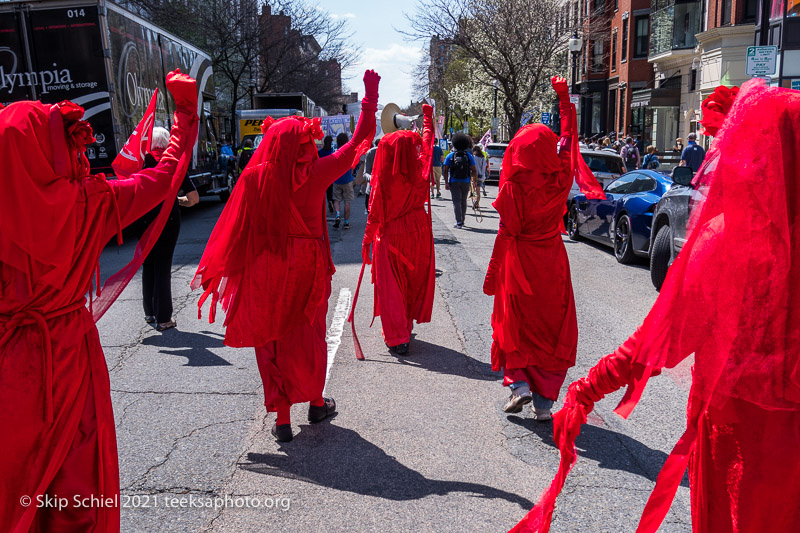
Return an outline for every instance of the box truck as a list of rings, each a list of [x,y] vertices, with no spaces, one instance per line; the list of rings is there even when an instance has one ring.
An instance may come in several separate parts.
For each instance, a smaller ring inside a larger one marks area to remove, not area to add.
[[[86,149],[92,172],[113,176],[112,162],[142,117],[154,92],[158,89],[156,124],[169,128],[174,105],[165,88],[165,75],[177,67],[198,81],[198,113],[200,117],[199,135],[190,172],[191,177],[201,195],[219,195],[223,201],[229,196],[235,177],[219,160],[216,129],[211,109],[215,95],[211,59],[206,53],[119,6],[105,0],[44,0],[0,2],[0,102],[6,104],[25,99],[53,103],[68,100],[85,107],[85,118],[92,125],[97,142]]]

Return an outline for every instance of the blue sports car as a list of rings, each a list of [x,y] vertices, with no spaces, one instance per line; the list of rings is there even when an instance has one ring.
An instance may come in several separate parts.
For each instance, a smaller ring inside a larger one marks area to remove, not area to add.
[[[569,209],[567,223],[567,231],[571,239],[578,240],[584,237],[613,247],[616,260],[623,264],[632,262],[635,256],[648,256],[654,209],[660,198],[669,190],[673,183],[668,175],[650,170],[635,170],[622,175],[605,188],[607,200],[589,200],[582,194],[576,195]]]

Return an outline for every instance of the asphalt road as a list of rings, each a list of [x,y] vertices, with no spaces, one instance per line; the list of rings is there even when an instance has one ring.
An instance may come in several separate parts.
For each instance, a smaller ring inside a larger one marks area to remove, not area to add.
[[[408,357],[391,356],[381,340],[379,319],[370,330],[371,286],[365,281],[358,304],[356,326],[368,360],[356,361],[349,324],[344,323],[358,279],[364,219],[361,197],[355,201],[351,230],[331,230],[336,268],[328,311],[330,369],[325,391],[336,398],[340,413],[328,422],[312,426],[305,421],[307,405],[294,406],[294,441],[278,445],[268,432],[275,417],[266,413],[253,350],[224,347],[222,321],[212,324],[197,319],[197,295],[187,287],[223,204],[209,198],[186,212],[173,266],[173,290],[178,328],[160,334],[143,322],[138,275],[98,325],[110,371],[119,449],[123,531],[440,532],[503,532],[525,515],[557,470],[558,454],[552,441],[552,422],[535,422],[527,409],[517,416],[501,412],[508,393],[490,367],[492,299],[480,292],[498,223],[497,214],[486,202],[482,224],[468,216],[466,230],[453,229],[452,205],[447,198],[433,202],[438,279],[432,323],[417,326]],[[612,413],[621,392],[599,403],[578,441],[580,458],[559,498],[551,531],[632,532],[666,456],[684,429],[689,372],[687,363],[652,381],[639,405],[627,422]],[[565,387],[632,334],[657,296],[644,265],[619,266],[609,248],[565,240],[571,264],[580,333],[577,366],[569,371]],[[689,492],[685,478],[661,532],[690,531]],[[100,263],[106,273],[120,266],[125,256],[109,246]],[[497,189],[489,186],[491,201]]]

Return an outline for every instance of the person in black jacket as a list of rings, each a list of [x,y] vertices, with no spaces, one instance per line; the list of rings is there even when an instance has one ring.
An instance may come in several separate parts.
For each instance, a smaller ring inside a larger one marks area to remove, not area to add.
[[[143,263],[142,282],[143,305],[146,322],[152,324],[159,332],[177,326],[172,316],[173,309],[171,293],[171,280],[172,258],[180,230],[181,218],[179,206],[190,207],[198,203],[200,195],[187,175],[181,187],[181,192],[174,202],[171,213],[159,238]],[[152,168],[156,166],[169,142],[169,132],[165,128],[153,127],[151,150],[145,157],[144,168]],[[156,218],[161,208],[159,205],[140,219],[144,228]]]

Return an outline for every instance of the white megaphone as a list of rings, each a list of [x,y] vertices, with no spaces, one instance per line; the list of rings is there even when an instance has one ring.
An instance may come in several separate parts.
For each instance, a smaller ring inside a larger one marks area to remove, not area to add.
[[[398,105],[390,103],[383,108],[381,115],[381,127],[384,134],[388,134],[398,130],[412,130],[414,121],[418,119],[419,115],[412,116],[404,115]]]

